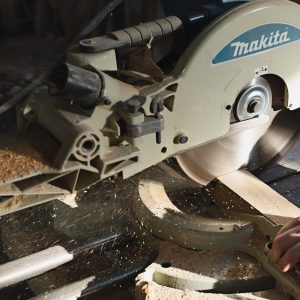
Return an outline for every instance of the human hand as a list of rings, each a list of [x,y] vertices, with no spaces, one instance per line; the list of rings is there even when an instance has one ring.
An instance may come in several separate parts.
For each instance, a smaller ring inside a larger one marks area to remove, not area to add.
[[[278,269],[283,272],[287,272],[293,268],[294,268],[297,263],[300,262],[300,217],[291,221],[281,228],[281,229],[276,236],[273,242],[271,253],[271,261],[276,264]]]

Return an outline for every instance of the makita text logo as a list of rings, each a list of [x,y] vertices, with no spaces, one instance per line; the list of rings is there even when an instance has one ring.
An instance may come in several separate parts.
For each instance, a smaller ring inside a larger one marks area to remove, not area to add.
[[[261,25],[244,32],[232,40],[216,55],[212,61],[212,64],[218,64],[233,60],[245,58],[252,55],[257,54],[275,49],[275,48],[284,46],[290,43],[295,42],[300,40],[300,29],[297,27],[292,25],[280,23],[272,23],[268,24]]]
[[[234,52],[233,57],[243,56],[244,55],[249,54],[276,46],[290,42],[291,40],[288,35],[289,35],[288,31],[282,32],[281,34],[279,30],[275,32],[277,33],[272,32],[270,36],[262,35],[260,39],[259,40],[255,40],[250,43],[240,42],[236,42],[231,44],[231,47],[234,47]]]

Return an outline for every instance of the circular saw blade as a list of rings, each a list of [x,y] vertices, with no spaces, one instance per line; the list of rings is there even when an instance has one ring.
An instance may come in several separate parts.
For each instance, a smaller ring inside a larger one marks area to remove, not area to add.
[[[176,157],[180,166],[187,175],[195,181],[202,185],[206,185],[216,178],[239,169],[245,167],[251,171],[258,169],[270,162],[279,159],[291,146],[295,141],[299,131],[299,111],[292,112],[284,110],[277,113],[274,112],[271,117],[260,118],[238,123],[232,125],[227,135],[219,139],[179,155]]]

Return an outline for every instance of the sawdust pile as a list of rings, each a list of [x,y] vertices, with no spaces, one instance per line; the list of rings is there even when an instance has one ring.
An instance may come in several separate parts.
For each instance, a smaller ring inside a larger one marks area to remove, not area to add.
[[[44,172],[51,169],[49,162],[45,156],[44,153],[40,152],[35,148],[30,145],[21,134],[15,134],[4,137],[3,135],[0,139],[0,181],[9,181],[15,179],[29,176],[37,173]]]

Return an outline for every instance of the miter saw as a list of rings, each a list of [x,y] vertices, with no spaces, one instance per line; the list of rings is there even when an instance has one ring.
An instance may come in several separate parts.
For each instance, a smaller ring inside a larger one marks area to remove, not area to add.
[[[56,67],[49,77],[46,85],[34,90],[18,113],[20,131],[1,138],[0,153],[0,189],[2,214],[74,193],[111,176],[120,175],[127,178],[171,156],[176,156],[178,163],[188,176],[202,185],[206,185],[216,178],[244,167],[254,171],[278,158],[292,145],[299,131],[300,73],[296,58],[300,50],[300,5],[284,0],[225,1],[199,1],[192,14],[177,10],[179,2],[160,1],[164,10],[175,15],[110,33],[104,36],[81,40],[67,55],[67,60]]]
[[[3,209],[26,206],[80,190],[105,178],[118,174],[126,178],[175,154],[183,170],[196,181],[204,185],[217,177],[248,165],[249,170],[255,170],[282,154],[293,141],[298,131],[298,109],[300,105],[298,79],[299,69],[296,61],[300,37],[299,6],[291,1],[275,1],[250,1],[243,4],[238,1],[203,1],[200,12],[183,20],[175,16],[169,17],[111,33],[107,35],[83,40],[67,54],[67,63],[60,63],[49,77],[48,85],[34,90],[19,113],[19,126],[25,133],[2,138],[1,147],[1,192]],[[195,30],[194,22],[198,23],[198,34],[182,53],[182,45],[189,40],[184,34],[189,22]],[[217,17],[216,6],[223,13]],[[235,7],[228,10],[228,2]]]

